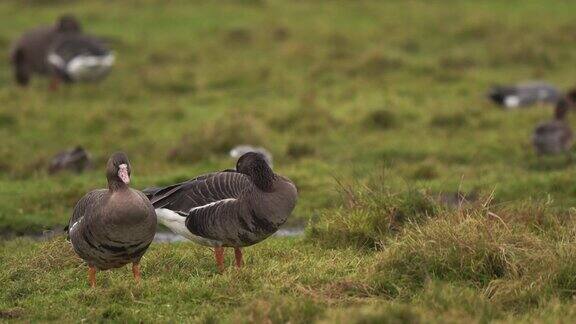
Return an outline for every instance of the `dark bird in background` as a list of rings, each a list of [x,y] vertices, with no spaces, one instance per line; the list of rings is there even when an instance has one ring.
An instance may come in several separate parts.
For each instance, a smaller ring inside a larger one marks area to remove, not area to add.
[[[569,110],[574,107],[576,96],[576,91],[570,91],[567,96],[559,100],[555,108],[554,119],[539,125],[533,130],[532,143],[538,156],[545,155],[551,155],[569,152],[573,144],[573,133],[570,126],[566,120],[566,116]]]
[[[125,153],[119,152],[111,156],[107,164],[106,174],[108,182],[108,189],[93,190],[80,199],[76,205],[68,225],[68,234],[72,245],[75,251],[89,266],[89,283],[94,288],[96,284],[96,270],[104,270],[121,267],[132,262],[132,269],[135,280],[140,281],[140,271],[139,262],[153,240],[156,229],[157,221],[154,209],[150,202],[142,192],[132,189],[128,186],[131,174],[131,166]]]
[[[48,169],[49,174],[54,174],[63,171],[70,171],[80,173],[91,168],[92,166],[92,162],[91,155],[81,146],[77,146],[77,147],[57,153],[51,160]]]
[[[106,47],[96,38],[83,33],[80,23],[74,16],[66,15],[60,17],[53,26],[42,26],[24,33],[13,45],[11,49],[10,58],[14,73],[14,77],[17,83],[22,86],[28,85],[33,74],[43,75],[51,77],[50,89],[55,90],[60,82],[91,81],[102,79],[110,70],[114,62],[114,57]]]
[[[51,69],[57,78],[65,82],[87,82],[98,81],[107,76],[115,60],[114,56],[99,39],[89,35],[79,34],[60,35],[54,42],[49,50],[47,59]]]
[[[495,103],[506,108],[516,108],[529,106],[541,103],[548,104],[554,104],[562,97],[561,92],[554,86],[548,83],[540,81],[530,81],[517,84],[518,85],[499,85],[492,87],[487,96]]]
[[[151,188],[143,191],[153,204],[159,221],[175,233],[204,246],[214,247],[217,266],[221,273],[224,269],[224,247],[234,247],[236,267],[241,267],[243,263],[241,248],[261,242],[276,232],[287,219],[295,207],[297,199],[297,190],[292,181],[273,172],[262,153],[250,152],[243,155],[238,159],[235,170],[229,170],[207,174],[188,181],[161,188]]]

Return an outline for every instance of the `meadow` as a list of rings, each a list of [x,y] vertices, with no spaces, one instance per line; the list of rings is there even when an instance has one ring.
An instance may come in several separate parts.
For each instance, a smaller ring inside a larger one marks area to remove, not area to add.
[[[0,70],[0,310],[0,321],[226,322],[293,323],[324,322],[388,323],[469,322],[569,322],[576,314],[576,237],[574,211],[576,200],[575,165],[564,156],[536,158],[529,140],[534,126],[553,117],[550,106],[503,112],[484,97],[491,84],[543,78],[565,89],[574,86],[576,5],[568,1],[323,1],[248,0],[240,1],[81,1],[15,0],[0,2],[0,44],[5,49],[23,31],[39,24],[51,24],[61,13],[75,13],[84,24],[84,30],[104,37],[117,54],[117,64],[110,77],[100,84],[79,84],[48,92],[48,80],[36,78],[28,89],[15,86],[8,62]],[[306,226],[303,237],[273,238],[245,250],[246,267],[234,270],[229,251],[227,272],[217,274],[211,250],[188,243],[154,244],[143,259],[143,283],[135,285],[127,268],[98,274],[98,289],[88,289],[85,265],[75,256],[63,236],[40,242],[28,236],[64,228],[76,201],[88,190],[105,186],[104,165],[110,153],[121,149],[128,153],[133,167],[133,188],[167,184],[235,165],[227,150],[238,144],[262,145],[273,153],[275,171],[292,179],[299,188],[299,204],[286,227]],[[66,173],[50,176],[46,170],[50,157],[60,150],[82,144],[94,156],[95,168],[81,175]],[[467,196],[467,202],[453,204],[457,195]]]

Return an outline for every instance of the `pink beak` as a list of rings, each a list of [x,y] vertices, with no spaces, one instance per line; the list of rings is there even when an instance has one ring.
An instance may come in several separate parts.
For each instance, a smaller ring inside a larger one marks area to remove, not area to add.
[[[119,164],[118,176],[125,184],[129,184],[130,180],[130,177],[128,173],[128,168],[127,164],[121,164],[120,166]]]

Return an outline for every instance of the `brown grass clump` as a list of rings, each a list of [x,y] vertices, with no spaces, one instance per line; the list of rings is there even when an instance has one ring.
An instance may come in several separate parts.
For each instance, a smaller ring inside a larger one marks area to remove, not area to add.
[[[289,158],[297,159],[305,157],[312,156],[316,153],[316,148],[314,144],[304,140],[300,140],[296,139],[296,140],[290,142],[287,147],[286,154]]]
[[[363,121],[363,125],[371,129],[384,130],[392,128],[397,125],[397,119],[395,115],[391,111],[384,109],[377,109],[367,114]]]
[[[396,57],[384,52],[371,52],[367,54],[361,59],[359,63],[349,69],[349,74],[353,76],[361,76],[371,78],[382,76],[391,71],[395,71],[405,66],[405,64],[400,57]]]
[[[550,298],[550,293],[562,297],[572,297],[575,280],[568,274],[576,269],[570,259],[574,257],[576,249],[567,248],[557,252],[557,246],[528,229],[525,225],[506,221],[496,214],[485,210],[474,209],[442,214],[433,220],[422,225],[409,226],[401,236],[387,243],[387,249],[381,252],[374,266],[367,275],[375,291],[386,296],[409,298],[420,292],[428,282],[436,280],[467,285],[480,289],[496,305],[500,305],[506,308],[517,310]]]
[[[307,238],[311,241],[326,247],[337,247],[354,246],[359,248],[378,249],[381,245],[382,240],[396,233],[407,223],[417,223],[439,214],[440,207],[429,194],[423,191],[411,190],[397,194],[390,193],[386,189],[365,187],[358,190],[340,183],[340,189],[343,200],[343,206],[339,209],[332,210],[323,214],[318,222],[311,225],[308,229]]]
[[[300,105],[296,108],[280,114],[275,114],[269,118],[269,124],[271,128],[284,132],[289,131],[300,134],[305,133],[305,134],[314,135],[341,125],[341,121],[337,119],[329,109],[324,107],[318,103],[317,96],[313,90],[302,95],[300,99]]]
[[[468,125],[469,124],[468,117],[464,113],[460,112],[455,112],[457,113],[441,114],[435,115],[430,122],[430,126],[438,128],[446,129],[451,130],[459,129]]]

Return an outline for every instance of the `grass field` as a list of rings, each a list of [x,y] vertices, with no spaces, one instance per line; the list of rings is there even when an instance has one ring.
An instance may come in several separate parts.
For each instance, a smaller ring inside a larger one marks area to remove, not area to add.
[[[247,250],[247,267],[217,275],[209,249],[186,243],[153,245],[143,262],[144,282],[134,287],[127,269],[99,274],[99,289],[87,289],[86,269],[61,237],[42,243],[23,238],[0,241],[0,320],[171,322],[392,322],[568,322],[576,313],[574,209],[576,202],[575,166],[563,156],[537,159],[529,146],[533,126],[552,117],[552,110],[545,106],[506,112],[493,107],[483,95],[491,84],[543,78],[564,88],[574,86],[576,5],[568,1],[311,1],[125,1],[119,2],[26,0],[0,2],[0,43],[5,49],[21,32],[39,24],[48,24],[65,11],[78,15],[86,30],[105,37],[117,54],[117,65],[107,81],[96,85],[74,85],[49,93],[47,80],[37,78],[27,90],[15,86],[7,63],[0,72],[0,234],[9,237],[61,228],[66,223],[76,201],[88,190],[105,186],[104,164],[109,154],[120,149],[128,153],[133,166],[134,188],[177,182],[207,172],[234,166],[226,151],[236,144],[260,144],[273,152],[276,172],[292,178],[299,188],[300,199],[289,226],[308,224],[305,237],[275,238]],[[47,175],[48,159],[59,150],[81,144],[95,156],[95,169],[83,174]],[[455,210],[440,203],[437,197],[458,192],[468,193],[475,201]]]

